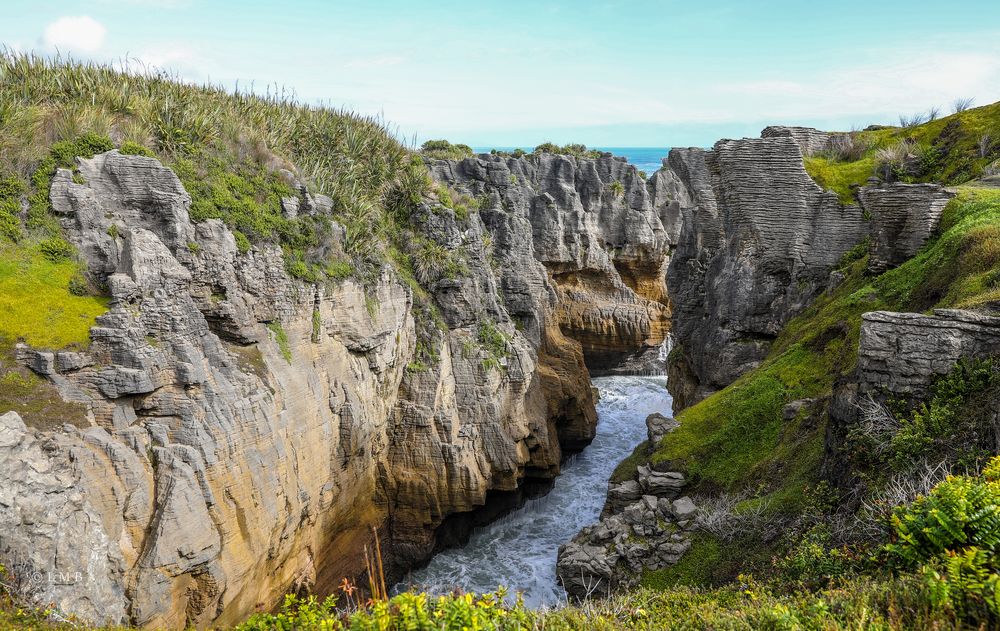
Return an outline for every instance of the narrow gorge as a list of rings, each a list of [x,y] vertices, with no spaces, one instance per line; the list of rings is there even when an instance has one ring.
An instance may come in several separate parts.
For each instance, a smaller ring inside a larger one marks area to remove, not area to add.
[[[447,599],[453,588],[486,592],[506,582],[539,609],[640,590],[643,599],[679,586],[731,588],[744,606],[758,587],[742,570],[792,565],[800,588],[815,562],[796,546],[847,566],[863,556],[852,547],[864,536],[888,546],[890,516],[962,465],[978,472],[1000,443],[992,363],[1000,348],[996,188],[984,167],[993,148],[970,144],[979,119],[841,133],[773,125],[754,138],[718,141],[712,148],[674,148],[648,176],[622,157],[576,145],[478,154],[441,140],[415,150],[401,145],[377,120],[110,73],[143,98],[166,85],[191,98],[188,88],[236,124],[194,125],[175,112],[173,91],[157,103],[157,131],[133,139],[122,124],[49,143],[0,176],[3,287],[30,287],[4,303],[0,350],[0,577],[16,576],[31,603],[88,623],[157,629],[226,628],[279,609],[286,595],[356,595],[353,614],[389,603],[364,589],[381,579],[405,598],[411,587]],[[903,156],[889,164],[875,153],[891,146]],[[616,606],[636,624],[644,607]],[[380,578],[367,564],[377,549]],[[45,336],[19,327],[25,317]],[[981,424],[965,427],[958,411]]]
[[[410,219],[427,243],[465,256],[466,274],[425,279],[424,287],[408,285],[386,266],[372,288],[350,280],[307,284],[288,275],[278,246],[256,245],[244,252],[231,229],[219,220],[190,221],[191,197],[173,171],[154,159],[112,151],[82,159],[55,174],[51,187],[52,209],[86,264],[87,277],[111,295],[107,313],[98,317],[88,349],[54,352],[17,345],[17,363],[44,378],[77,414],[56,420],[4,414],[2,476],[10,482],[1,515],[3,554],[14,562],[47,573],[84,573],[85,582],[47,583],[37,597],[89,620],[171,628],[235,623],[297,588],[329,593],[343,577],[360,577],[373,526],[381,533],[387,575],[398,576],[436,550],[436,529],[452,515],[473,511],[497,496],[515,495],[526,481],[552,479],[566,454],[584,448],[594,437],[596,416],[587,367],[606,370],[626,356],[658,351],[669,326],[663,279],[677,207],[620,158],[578,159],[555,155],[504,160],[487,157],[429,163],[435,178],[481,200],[478,211],[462,217],[438,202],[422,201]],[[286,171],[296,195],[280,200],[286,217],[328,213],[333,200],[310,193]],[[429,292],[443,322],[430,333],[415,304],[414,291]],[[335,223],[325,248],[342,248],[343,232]]]

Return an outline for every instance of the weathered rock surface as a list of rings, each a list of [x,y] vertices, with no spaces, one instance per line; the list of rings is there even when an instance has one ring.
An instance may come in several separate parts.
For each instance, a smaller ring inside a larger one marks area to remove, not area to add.
[[[859,194],[859,199],[872,218],[870,253],[868,268],[870,272],[878,274],[897,266],[916,254],[936,229],[945,206],[954,195],[936,184],[915,184],[893,183],[861,187]]]
[[[557,577],[571,597],[578,599],[605,596],[616,590],[636,586],[644,570],[657,570],[677,563],[690,546],[690,532],[697,527],[697,509],[692,500],[686,496],[675,499],[678,490],[671,486],[659,495],[651,490],[624,505],[614,504],[613,512],[605,514],[597,524],[584,528],[568,543],[559,548],[557,564]],[[679,476],[676,472],[656,475]]]
[[[934,184],[873,184],[858,190],[859,204],[842,204],[834,193],[822,190],[805,171],[803,157],[827,150],[834,135],[801,127],[768,127],[760,139],[720,140],[710,152],[698,149],[673,149],[664,166],[682,186],[671,190],[671,198],[680,205],[681,229],[666,277],[672,308],[671,332],[676,346],[668,366],[675,412],[698,401],[760,364],[783,325],[839,280],[834,269],[846,252],[870,237],[870,270],[880,272],[913,256],[937,227],[943,209],[952,194]]]
[[[936,377],[950,372],[960,358],[986,358],[1000,352],[1000,318],[965,310],[937,309],[933,315],[880,311],[864,313],[861,330],[857,374],[860,393],[879,392],[900,396],[921,396]]]
[[[812,128],[797,126],[770,126],[761,131],[761,138],[791,138],[798,145],[803,156],[812,156],[829,148],[831,138],[835,135]]]
[[[848,249],[861,242],[869,232],[859,205],[842,206],[834,193],[822,190],[804,170],[801,144],[811,146],[821,141],[793,129],[769,130],[764,138],[719,141],[710,152],[698,149],[672,149],[666,166],[685,186],[681,210],[682,224],[678,245],[669,265],[667,280],[673,312],[671,331],[677,348],[671,355],[670,386],[676,411],[688,406],[757,365],[765,357],[771,342],[788,320],[803,309],[825,288],[831,271]]]
[[[645,422],[647,427],[647,439],[654,445],[658,443],[668,434],[679,426],[679,422],[672,418],[658,413],[653,413],[648,416]]]
[[[491,198],[481,212],[460,223],[451,212],[423,210],[422,227],[428,239],[467,252],[470,274],[458,279],[439,279],[427,286],[448,327],[429,340],[441,361],[410,371],[418,336],[412,291],[387,268],[370,289],[350,281],[309,286],[286,275],[280,247],[259,245],[240,255],[232,233],[221,221],[190,222],[190,198],[175,175],[155,160],[111,152],[78,162],[84,185],[63,169],[55,176],[50,197],[69,238],[82,253],[92,280],[108,288],[111,309],[97,320],[86,352],[53,352],[21,347],[19,360],[56,385],[64,397],[86,404],[91,426],[42,432],[7,414],[0,423],[0,477],[11,482],[0,491],[0,554],[40,573],[86,579],[39,584],[35,597],[92,620],[172,628],[233,623],[299,585],[330,592],[342,576],[358,576],[372,527],[381,529],[389,572],[400,571],[432,553],[435,529],[448,515],[482,505],[490,491],[516,489],[524,478],[555,475],[564,449],[579,449],[592,438],[596,419],[584,358],[661,342],[667,329],[661,277],[670,240],[660,218],[674,211],[652,205],[650,189],[631,167],[610,158],[586,162],[554,156],[535,161],[484,159],[434,165],[438,176]],[[490,321],[508,340],[500,367],[490,364],[476,340],[481,323]],[[285,214],[329,212],[329,199],[299,190],[299,197],[282,200]],[[617,197],[608,184],[622,181],[625,196]]]
[[[669,251],[679,227],[679,184],[670,174],[658,175],[646,183],[633,167],[620,158],[577,159],[569,156],[546,154],[509,158],[486,154],[460,161],[432,161],[431,168],[435,178],[467,192],[481,200],[481,213],[488,224],[495,221],[526,223],[530,226],[529,248],[527,253],[542,264],[557,294],[557,320],[564,334],[582,344],[589,368],[598,370],[616,365],[627,355],[661,345],[670,323],[664,276]]]

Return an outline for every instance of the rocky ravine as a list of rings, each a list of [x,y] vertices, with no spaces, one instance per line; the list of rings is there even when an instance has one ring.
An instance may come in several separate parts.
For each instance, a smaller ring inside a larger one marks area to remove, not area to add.
[[[657,172],[646,182],[624,159],[607,156],[592,161],[552,154],[542,155],[518,158],[484,155],[459,161],[435,161],[432,166],[435,177],[486,201],[489,211],[480,214],[492,232],[494,222],[512,214],[529,220],[534,257],[548,269],[556,295],[555,317],[564,333],[581,342],[588,367],[597,374],[660,345],[668,332],[669,310],[664,279],[670,249],[677,241],[680,217],[677,182],[669,172]]]
[[[673,149],[654,181],[670,182],[670,199],[680,208],[681,226],[666,277],[673,314],[671,333],[676,345],[668,360],[669,381],[675,412],[692,405],[758,365],[785,324],[841,278],[834,269],[848,250],[868,240],[869,268],[879,273],[912,257],[933,233],[952,194],[933,184],[888,184],[872,182],[858,191],[859,205],[843,205],[833,192],[822,190],[806,172],[802,157],[825,149],[832,135],[809,128],[768,127],[759,139],[721,140],[711,149]],[[676,563],[689,545],[689,532],[699,527],[697,509],[683,493],[684,475],[642,466],[631,480],[609,485],[604,514],[598,524],[585,528],[559,550],[557,574],[570,595],[579,598],[637,584],[643,570],[656,570]],[[928,384],[932,375],[947,372],[960,356],[975,355],[996,347],[994,320],[962,312],[945,312],[933,318],[911,314],[866,313],[861,336],[858,383],[842,385],[833,411],[826,466],[832,477],[845,474],[837,452],[844,430],[857,412],[859,394],[873,390],[872,382],[899,394]],[[652,445],[668,438],[674,420],[655,415],[647,420]]]
[[[673,312],[671,331],[676,347],[670,358],[670,386],[676,412],[730,383],[762,361],[782,327],[838,279],[834,269],[847,251],[868,239],[873,271],[881,272],[913,255],[932,233],[951,194],[935,184],[871,183],[858,191],[859,204],[842,204],[834,193],[818,186],[804,169],[803,157],[825,148],[832,135],[806,128],[768,127],[759,139],[721,140],[711,150],[681,149],[671,150],[665,169],[671,179],[681,182],[676,199],[681,206],[681,228],[666,278]]]
[[[667,327],[662,277],[677,205],[670,205],[662,176],[647,184],[619,159],[579,160],[555,156],[505,161],[489,157],[432,165],[436,176],[489,198],[479,213],[460,223],[451,211],[423,206],[415,219],[430,240],[468,252],[470,274],[457,280],[440,279],[429,287],[448,328],[433,339],[440,362],[409,370],[418,339],[411,290],[386,269],[373,289],[348,281],[310,286],[287,276],[279,247],[259,245],[241,255],[230,230],[219,221],[190,222],[190,198],[175,175],[156,160],[111,152],[78,162],[81,180],[63,169],[55,177],[50,197],[69,239],[80,249],[90,276],[111,294],[110,310],[99,318],[84,352],[52,352],[19,346],[17,358],[87,410],[55,431],[31,427],[13,412],[0,417],[0,557],[33,582],[35,598],[90,620],[172,628],[233,623],[300,585],[327,592],[344,576],[358,575],[373,526],[380,529],[391,573],[427,558],[435,546],[435,530],[447,516],[483,505],[490,491],[515,491],[524,478],[556,475],[563,448],[579,449],[592,438],[596,420],[584,357],[597,366],[664,337]],[[484,321],[492,323],[508,340],[499,368],[489,363],[476,337]],[[284,204],[287,212],[326,213],[332,202],[302,190]],[[625,195],[615,195],[610,182],[622,181]]]

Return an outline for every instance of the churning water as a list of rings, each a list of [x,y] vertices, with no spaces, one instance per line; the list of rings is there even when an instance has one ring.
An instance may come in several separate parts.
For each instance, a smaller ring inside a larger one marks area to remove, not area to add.
[[[434,593],[447,593],[457,588],[464,591],[489,592],[502,585],[512,592],[521,591],[528,606],[554,605],[565,601],[565,593],[556,581],[555,565],[559,546],[568,541],[583,527],[597,521],[606,496],[607,482],[616,465],[646,438],[645,418],[653,412],[669,414],[671,399],[666,389],[666,377],[613,376],[593,378],[593,384],[600,392],[597,433],[592,445],[566,462],[551,491],[545,496],[529,501],[520,509],[489,525],[475,530],[466,546],[446,550],[437,554],[425,568],[415,572],[396,588],[401,589],[411,586]]]

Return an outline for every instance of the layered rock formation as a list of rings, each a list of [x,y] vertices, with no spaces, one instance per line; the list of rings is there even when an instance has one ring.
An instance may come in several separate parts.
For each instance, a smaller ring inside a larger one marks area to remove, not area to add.
[[[97,321],[89,348],[79,353],[18,347],[18,359],[87,409],[87,422],[53,431],[30,427],[14,414],[0,422],[0,477],[13,482],[0,501],[0,554],[37,576],[74,576],[66,581],[41,580],[31,588],[36,598],[89,620],[172,628],[232,623],[300,585],[327,592],[344,576],[358,576],[373,527],[380,529],[390,575],[430,556],[437,528],[448,515],[480,507],[491,492],[516,490],[525,478],[556,475],[564,449],[579,449],[592,439],[596,419],[583,350],[598,364],[633,348],[659,344],[667,329],[662,276],[669,239],[661,221],[673,212],[650,201],[666,182],[648,187],[632,168],[611,158],[592,161],[546,156],[534,162],[487,159],[435,164],[436,175],[490,198],[479,213],[460,221],[451,210],[423,204],[412,217],[426,239],[465,255],[468,274],[425,283],[445,325],[425,336],[411,289],[387,267],[372,287],[349,280],[309,285],[287,276],[279,246],[260,244],[241,254],[230,230],[221,221],[190,222],[190,197],[174,174],[156,160],[111,152],[79,161],[79,177],[61,169],[52,182],[52,205],[95,282],[111,294],[110,310]],[[297,197],[282,201],[286,214],[328,213],[331,201],[300,189]],[[426,366],[416,361],[418,340],[437,360]],[[482,341],[485,326],[504,349],[486,348]],[[340,248],[337,225],[327,249]]]
[[[584,528],[558,551],[557,578],[572,598],[606,596],[614,590],[636,586],[644,570],[657,570],[677,563],[690,546],[690,535],[698,526],[698,511],[690,497],[680,496],[685,483],[684,475],[676,472],[659,471],[640,465],[634,478],[618,483],[609,483],[607,498],[601,519],[597,524]],[[654,413],[646,421],[649,437],[660,439],[676,427],[676,422]]]
[[[880,311],[865,313],[862,322],[858,358],[857,379],[860,393],[878,393],[882,395],[909,396],[922,396],[936,377],[947,374],[961,358],[982,358],[996,355],[1000,350],[1000,318],[959,309],[936,309],[933,315]]]
[[[868,268],[873,274],[879,274],[904,262],[917,253],[930,237],[938,226],[945,206],[954,195],[935,184],[875,184],[860,188],[859,200],[872,218],[870,253]]]
[[[670,173],[656,174],[648,183],[624,159],[607,156],[591,160],[553,154],[509,158],[486,154],[460,161],[434,161],[431,166],[435,177],[480,199],[484,221],[513,217],[530,225],[533,257],[544,265],[558,294],[558,321],[563,333],[582,344],[589,368],[600,372],[621,362],[624,357],[661,344],[670,325],[664,277],[669,250],[679,231],[681,185]]]
[[[677,346],[671,362],[671,389],[677,410],[686,407],[760,363],[783,325],[825,288],[829,274],[845,252],[865,238],[869,230],[860,206],[842,206],[834,193],[822,190],[805,171],[800,147],[793,135],[772,135],[767,138],[719,141],[711,151],[696,149],[672,150],[666,166],[682,181],[687,192],[682,207],[682,227],[675,255],[671,259],[667,279],[673,310],[672,332]]]
[[[759,364],[786,322],[799,313],[830,285],[830,275],[846,252],[869,238],[872,269],[883,270],[912,256],[933,232],[951,194],[935,184],[875,184],[859,189],[859,204],[842,204],[833,192],[822,190],[805,171],[802,157],[828,148],[831,135],[806,128],[773,127],[765,130],[760,139],[722,140],[712,150],[672,149],[664,170],[683,185],[671,195],[681,208],[681,231],[666,276],[673,313],[671,328],[676,347],[670,358],[669,375],[675,410],[690,406]]]

